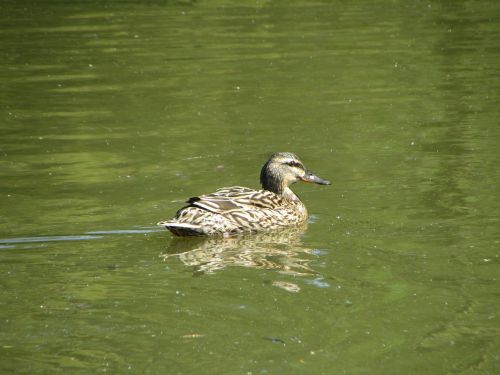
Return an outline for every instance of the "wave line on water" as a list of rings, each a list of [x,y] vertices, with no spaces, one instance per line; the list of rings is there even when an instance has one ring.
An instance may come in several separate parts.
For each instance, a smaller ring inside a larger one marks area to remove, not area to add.
[[[93,235],[70,235],[66,236],[52,236],[30,237],[25,237],[4,239],[0,239],[0,244],[24,243],[39,242],[67,241],[74,241],[85,240],[98,239],[103,238],[103,236]]]
[[[75,241],[90,240],[101,239],[105,237],[105,235],[128,234],[145,234],[162,231],[163,230],[156,227],[143,227],[143,229],[129,229],[119,230],[97,231],[90,231],[80,235],[47,236],[20,237],[16,238],[8,238],[0,239],[0,248],[11,248],[16,246],[7,246],[11,244],[28,243],[42,242],[65,241]]]
[[[143,234],[155,232],[163,231],[163,229],[139,229],[135,230],[118,230],[98,231],[94,231],[86,232],[84,233],[90,235],[103,234]]]

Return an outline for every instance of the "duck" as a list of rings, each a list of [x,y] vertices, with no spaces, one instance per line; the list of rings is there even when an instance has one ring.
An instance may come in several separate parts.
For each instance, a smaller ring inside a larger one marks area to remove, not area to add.
[[[299,181],[323,185],[331,185],[330,181],[320,178],[307,169],[296,154],[289,152],[277,152],[272,154],[261,170],[260,181],[263,189],[257,190],[241,186],[223,187],[210,194],[191,197],[186,201],[187,205],[179,209],[173,219],[158,222],[158,225],[167,229],[175,236],[183,237],[194,236],[229,236],[246,233],[276,230],[305,223],[308,217],[307,209],[298,196],[290,189],[290,185]]]

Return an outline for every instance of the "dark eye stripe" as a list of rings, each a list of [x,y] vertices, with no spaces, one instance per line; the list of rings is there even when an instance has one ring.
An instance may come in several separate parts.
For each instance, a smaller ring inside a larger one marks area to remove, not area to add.
[[[286,163],[288,165],[292,167],[294,167],[303,168],[301,164],[297,162],[293,161],[290,161]]]

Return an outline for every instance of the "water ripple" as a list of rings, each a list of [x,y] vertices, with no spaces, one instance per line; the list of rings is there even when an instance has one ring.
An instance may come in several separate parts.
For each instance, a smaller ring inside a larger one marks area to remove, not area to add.
[[[150,228],[152,229],[131,229],[119,230],[97,231],[85,232],[85,234],[79,235],[50,236],[40,236],[26,237],[10,238],[0,239],[0,248],[9,248],[15,246],[7,246],[11,244],[24,243],[46,242],[61,241],[81,241],[90,240],[101,239],[105,237],[104,235],[122,234],[143,234],[161,231],[163,229]]]
[[[101,238],[104,236],[88,235],[70,235],[68,236],[52,236],[30,237],[25,237],[5,239],[0,239],[0,244],[24,243],[41,242],[64,241],[75,241],[97,239]]]

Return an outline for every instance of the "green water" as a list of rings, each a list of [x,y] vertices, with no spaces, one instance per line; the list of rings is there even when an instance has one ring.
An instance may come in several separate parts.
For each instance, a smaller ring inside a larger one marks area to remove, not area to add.
[[[500,372],[499,261],[500,237],[500,126],[500,3],[496,1],[104,1],[2,1],[0,8],[0,374],[492,374]],[[173,241],[169,233],[154,227],[157,221],[170,218],[186,198],[232,184],[258,188],[259,169],[273,151],[295,151],[310,169],[333,182],[333,186],[294,185],[311,214],[308,230],[228,239]]]

